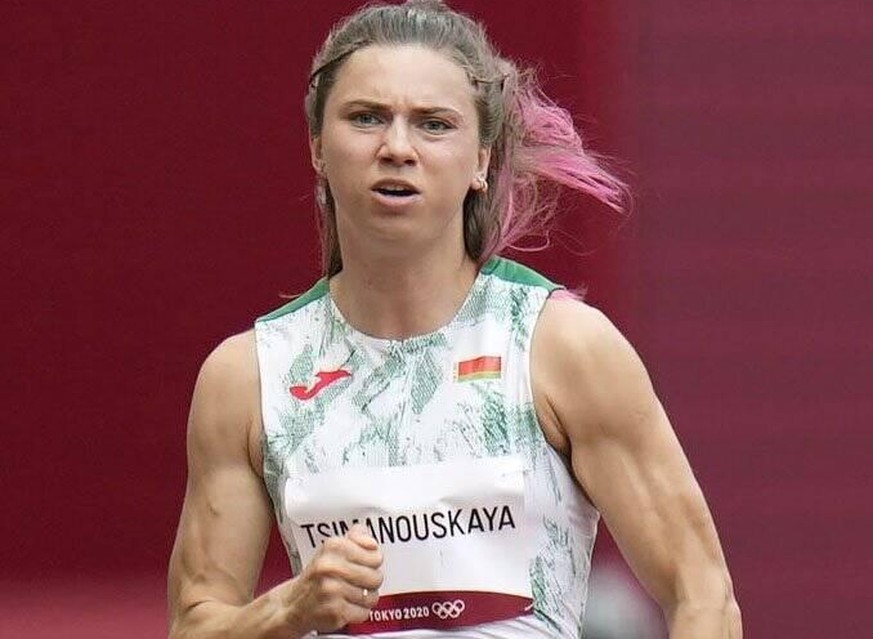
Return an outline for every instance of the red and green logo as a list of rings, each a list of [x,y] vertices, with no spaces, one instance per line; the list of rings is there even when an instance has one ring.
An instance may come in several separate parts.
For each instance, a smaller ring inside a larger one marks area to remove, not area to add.
[[[476,358],[459,362],[457,363],[456,380],[460,382],[485,379],[500,379],[502,363],[500,356],[481,356]]]

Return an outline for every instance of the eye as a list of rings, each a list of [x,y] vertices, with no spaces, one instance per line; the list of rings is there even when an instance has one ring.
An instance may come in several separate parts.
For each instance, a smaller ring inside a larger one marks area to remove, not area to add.
[[[423,121],[422,124],[422,128],[429,133],[440,134],[455,128],[451,124],[443,120],[431,118]]]
[[[370,127],[381,123],[382,119],[377,114],[370,112],[359,112],[351,115],[349,119],[355,124],[364,127]]]

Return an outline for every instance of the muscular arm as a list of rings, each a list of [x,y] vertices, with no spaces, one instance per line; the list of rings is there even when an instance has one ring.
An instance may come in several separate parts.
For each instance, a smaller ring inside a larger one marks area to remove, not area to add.
[[[741,639],[742,631],[739,611],[712,517],[680,445],[637,354],[601,313],[577,301],[549,301],[535,335],[532,358],[535,397],[546,435],[556,448],[569,454],[575,476],[597,506],[631,568],[664,610],[672,639]]]
[[[249,439],[258,414],[257,366],[254,360],[253,337],[249,334],[231,338],[212,353],[204,363],[195,386],[188,426],[188,478],[184,503],[169,569],[169,596],[172,638],[224,636],[241,622],[242,606],[251,603],[265,552],[271,523],[269,500],[251,460]]]
[[[183,508],[169,568],[170,637],[174,639],[261,638],[296,639],[313,630],[335,630],[352,621],[363,621],[378,598],[376,594],[362,595],[364,588],[375,592],[381,583],[381,556],[374,540],[361,530],[353,529],[347,537],[330,539],[299,577],[283,583],[254,599],[254,595],[272,524],[271,505],[260,475],[259,437],[260,433],[259,385],[253,333],[248,333],[227,340],[206,359],[196,383],[188,426],[188,480]]]

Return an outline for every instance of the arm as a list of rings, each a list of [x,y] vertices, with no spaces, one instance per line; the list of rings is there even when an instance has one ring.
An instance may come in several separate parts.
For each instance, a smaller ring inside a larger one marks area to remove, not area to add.
[[[742,631],[739,609],[712,518],[692,471],[642,364],[631,346],[599,311],[575,301],[550,301],[544,310],[534,338],[532,360],[535,400],[547,438],[558,450],[569,455],[576,478],[603,515],[605,522],[633,571],[664,611],[672,639],[741,639]]]
[[[363,597],[363,588],[375,591],[381,583],[381,556],[374,540],[357,528],[344,538],[329,540],[299,577],[279,585],[258,598],[253,598],[272,525],[271,505],[261,477],[259,385],[254,339],[251,332],[224,341],[204,362],[195,387],[188,427],[188,479],[182,512],[169,567],[168,586],[170,614],[170,635],[173,639],[216,638],[298,638],[313,630],[334,630],[350,622],[365,620],[377,599],[376,593]]]

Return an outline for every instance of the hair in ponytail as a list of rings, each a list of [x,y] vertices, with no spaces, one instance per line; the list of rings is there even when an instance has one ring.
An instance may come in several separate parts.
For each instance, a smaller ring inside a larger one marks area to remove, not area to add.
[[[352,53],[371,45],[422,45],[446,54],[464,69],[474,89],[481,147],[492,149],[487,179],[491,187],[487,191],[469,190],[464,202],[464,240],[468,255],[480,263],[514,245],[518,240],[535,233],[546,233],[557,206],[557,185],[587,194],[617,213],[624,213],[628,194],[625,184],[606,169],[598,158],[586,149],[569,113],[543,94],[532,71],[519,68],[509,60],[500,56],[491,44],[481,24],[435,0],[410,0],[402,5],[370,5],[341,21],[331,32],[313,61],[305,107],[311,137],[321,134],[325,104],[339,69]],[[342,270],[342,259],[337,234],[334,203],[329,186],[322,178],[316,188],[321,214],[319,222],[322,244],[323,269],[329,277]]]

